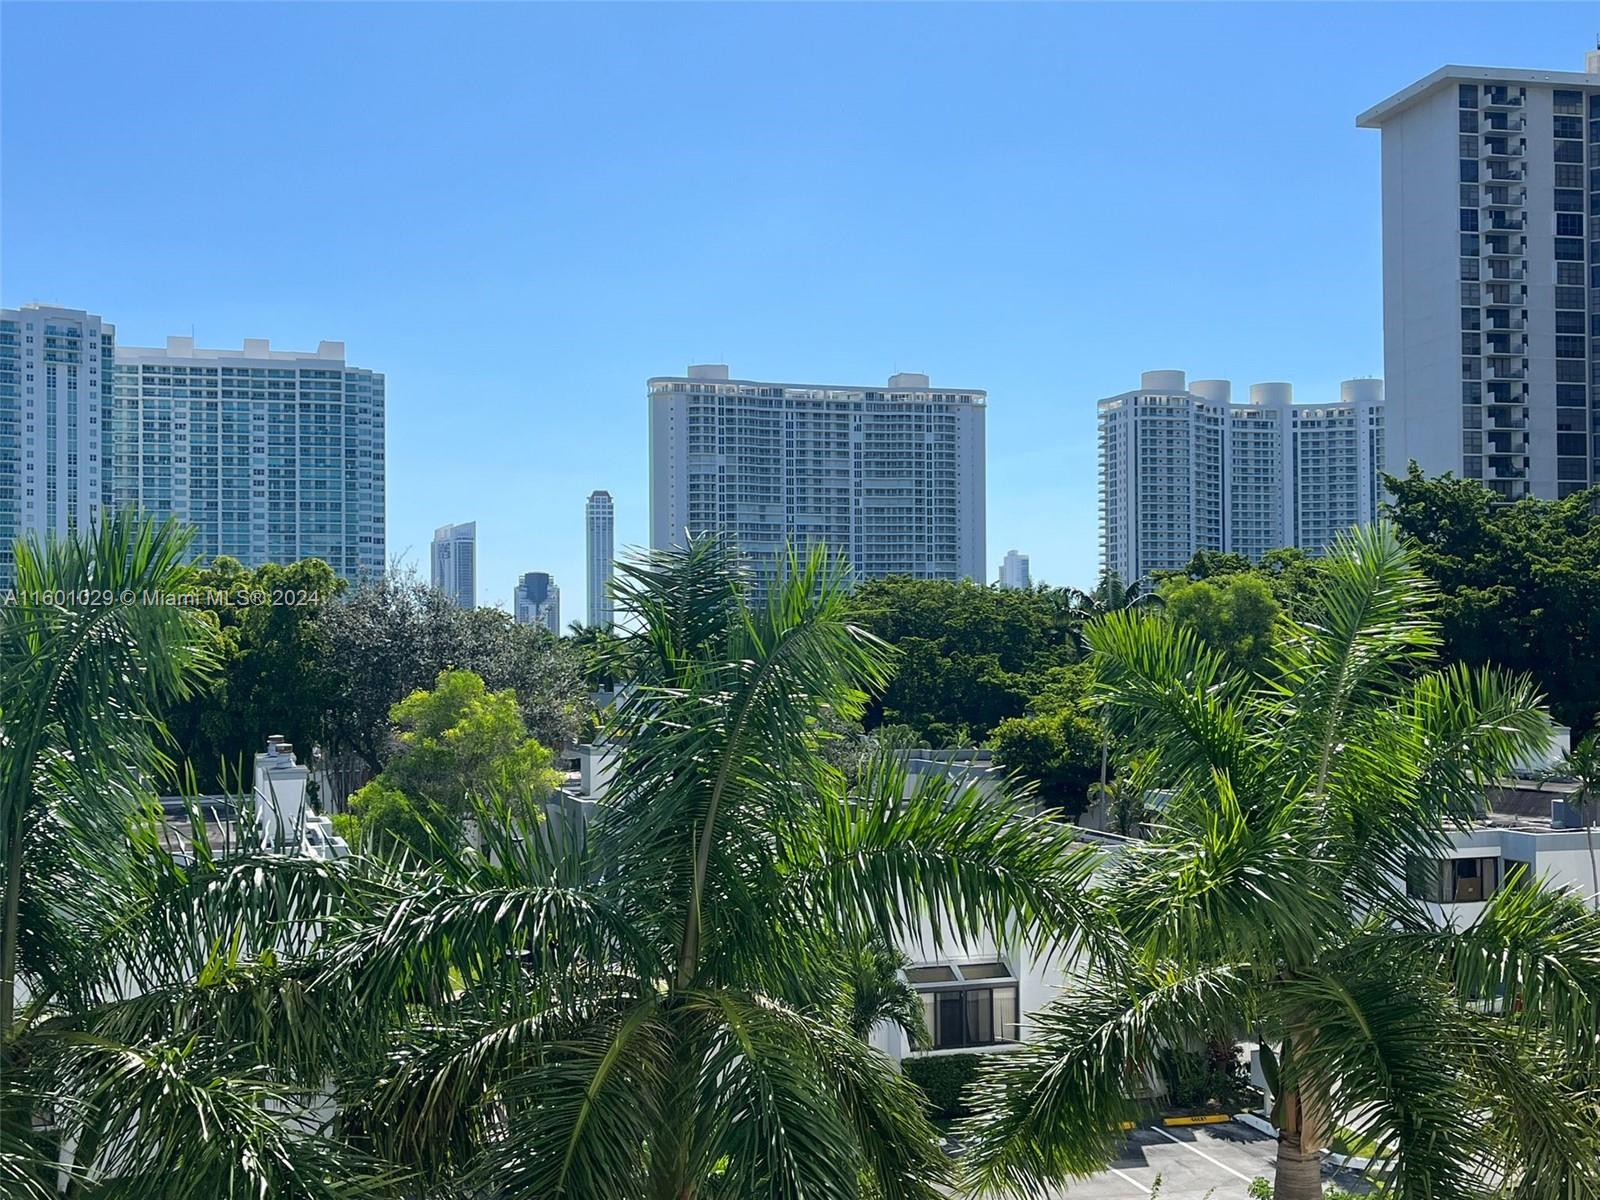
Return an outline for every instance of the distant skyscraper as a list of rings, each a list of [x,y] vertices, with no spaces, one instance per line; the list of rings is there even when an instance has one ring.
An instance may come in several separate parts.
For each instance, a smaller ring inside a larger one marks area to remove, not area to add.
[[[1480,481],[1506,499],[1566,496],[1600,478],[1600,253],[1600,55],[1590,52],[1584,73],[1445,66],[1360,114],[1358,126],[1381,129],[1385,372],[1390,391],[1388,471],[1401,475],[1413,459],[1429,474],[1449,471]]]
[[[1344,382],[1339,403],[1294,404],[1288,383],[1253,384],[1248,404],[1234,404],[1226,380],[1186,381],[1183,371],[1156,371],[1143,374],[1140,389],[1099,401],[1102,567],[1129,583],[1157,571],[1182,569],[1199,548],[1229,551],[1256,560],[1269,550],[1293,545],[1317,554],[1341,531],[1377,517],[1384,446],[1383,383],[1375,379]]]
[[[690,366],[687,376],[650,379],[651,546],[682,545],[686,533],[721,531],[734,537],[760,578],[769,577],[786,542],[802,548],[820,542],[848,558],[861,579],[903,574],[914,578],[986,578],[985,391],[931,387],[927,375],[898,373],[885,386],[803,385],[730,379],[726,365]]]
[[[531,572],[521,576],[514,590],[513,613],[516,623],[525,625],[536,624],[559,636],[561,632],[560,605],[560,590],[550,575],[542,572]]]
[[[1000,567],[998,581],[1000,587],[1004,589],[1025,589],[1031,587],[1031,577],[1029,556],[1010,549],[1006,554]]]
[[[431,547],[431,586],[444,591],[459,608],[469,609],[476,607],[476,522],[443,525],[436,530]]]
[[[113,325],[86,311],[33,304],[0,311],[0,588],[11,586],[14,578],[13,546],[19,536],[61,534],[98,523],[108,497],[115,337]]]
[[[609,627],[613,624],[614,612],[610,589],[614,568],[614,507],[610,492],[598,490],[591,493],[586,504],[587,596],[586,621],[588,625]]]
[[[385,570],[385,403],[383,374],[346,365],[343,342],[322,341],[315,353],[272,350],[266,339],[246,339],[240,350],[197,349],[190,337],[168,337],[165,348],[117,347],[110,429],[110,500],[118,507],[138,507],[156,514],[174,514],[197,531],[192,551],[203,560],[227,554],[250,566],[319,557],[346,579]]]

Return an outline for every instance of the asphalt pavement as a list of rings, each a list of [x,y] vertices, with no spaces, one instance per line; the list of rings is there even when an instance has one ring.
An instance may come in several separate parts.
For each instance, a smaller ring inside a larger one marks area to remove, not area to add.
[[[1276,1141],[1272,1137],[1234,1123],[1179,1127],[1145,1126],[1131,1131],[1125,1152],[1106,1171],[1048,1194],[1050,1199],[1091,1200],[1149,1200],[1159,1178],[1158,1200],[1244,1200],[1250,1180],[1257,1177],[1272,1181],[1275,1167]],[[1324,1167],[1324,1179],[1353,1191],[1363,1190],[1358,1174]]]

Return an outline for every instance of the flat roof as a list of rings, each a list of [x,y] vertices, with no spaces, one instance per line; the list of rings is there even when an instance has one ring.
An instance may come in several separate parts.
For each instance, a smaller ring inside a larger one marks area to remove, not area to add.
[[[779,388],[799,392],[854,394],[869,392],[892,394],[952,394],[975,398],[987,398],[986,389],[942,386],[907,387],[885,384],[860,384],[856,385],[834,384],[790,383],[777,381],[689,376],[657,376],[647,379],[647,388],[654,389],[658,384],[673,383],[689,383],[708,386],[733,386]]]
[[[1577,72],[1550,71],[1446,65],[1366,110],[1357,117],[1356,126],[1363,128],[1380,128],[1384,122],[1439,88],[1458,82],[1497,82],[1523,85],[1532,84],[1555,86],[1600,86],[1600,76]]]

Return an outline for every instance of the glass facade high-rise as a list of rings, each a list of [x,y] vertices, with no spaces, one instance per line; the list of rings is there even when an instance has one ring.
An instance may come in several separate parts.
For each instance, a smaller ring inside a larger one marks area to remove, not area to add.
[[[1482,482],[1504,499],[1566,496],[1600,480],[1600,221],[1600,52],[1590,52],[1584,73],[1445,66],[1360,115],[1358,126],[1381,129],[1385,371],[1391,395],[1387,470],[1401,475],[1412,460],[1430,475],[1448,471]]]
[[[529,572],[520,577],[513,593],[513,616],[517,624],[538,625],[559,636],[561,632],[560,591],[552,576],[543,572]]]
[[[117,346],[109,431],[109,503],[159,514],[173,514],[196,530],[193,552],[203,560],[226,554],[249,566],[319,557],[345,579],[381,574],[386,565],[385,376],[346,364],[343,342],[323,341],[314,353],[273,350],[266,339],[247,339],[239,350],[198,349],[190,337],[169,337],[164,348]]]
[[[476,521],[444,525],[436,529],[430,548],[430,580],[433,587],[444,592],[458,608],[469,609],[476,608]]]
[[[931,386],[925,374],[896,374],[884,386],[800,385],[729,378],[727,366],[692,366],[686,376],[650,379],[651,546],[681,545],[686,535],[717,531],[733,536],[760,581],[769,577],[786,544],[801,548],[820,543],[847,557],[860,579],[896,575],[948,579],[985,579],[985,391]]]
[[[18,538],[31,535],[40,539],[97,524],[109,498],[109,439],[115,341],[114,327],[95,314],[79,310],[32,304],[0,311],[0,589],[14,583],[13,547]]]
[[[1098,404],[1102,569],[1130,583],[1158,571],[1182,569],[1198,549],[1234,552],[1255,561],[1270,550],[1293,545],[1317,554],[1343,530],[1377,518],[1384,450],[1383,382],[1371,379],[1345,380],[1337,403],[1296,404],[1288,383],[1253,384],[1248,403],[1235,403],[1227,380],[1187,381],[1183,371],[1145,372],[1139,389],[1102,400]]]
[[[615,549],[614,540],[614,503],[609,491],[598,490],[591,493],[586,503],[586,544],[587,588],[586,623],[591,626],[610,628],[614,619],[614,607],[610,589],[614,572]]]

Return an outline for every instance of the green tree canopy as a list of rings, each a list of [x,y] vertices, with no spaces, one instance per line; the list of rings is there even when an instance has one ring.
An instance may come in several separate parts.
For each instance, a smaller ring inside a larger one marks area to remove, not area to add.
[[[1179,626],[1192,629],[1203,642],[1227,656],[1242,669],[1256,672],[1267,660],[1280,607],[1267,581],[1249,570],[1191,581],[1168,579],[1159,589],[1167,618]]]
[[[851,610],[858,622],[899,650],[898,671],[881,696],[875,697],[864,718],[868,729],[881,724],[907,724],[935,746],[981,744],[1003,720],[1023,715],[1050,668],[1074,662],[1078,656],[1076,636],[1079,620],[1072,591],[1042,587],[1009,590],[970,583],[898,577],[864,582],[855,591]]]
[[[1425,478],[1414,464],[1405,478],[1385,477],[1392,497],[1385,510],[1400,529],[1417,542],[1419,567],[1441,588],[1439,615],[1446,657],[1471,664],[1494,663],[1532,674],[1544,689],[1556,718],[1580,734],[1600,720],[1600,487],[1554,501],[1528,499],[1505,505],[1478,482],[1451,477]]]
[[[350,819],[340,825],[360,845],[374,849],[394,838],[414,850],[420,844],[416,833],[424,823],[437,825],[449,840],[460,834],[461,822],[474,803],[495,799],[533,811],[562,784],[549,749],[528,735],[514,690],[488,691],[482,678],[469,671],[447,670],[440,674],[432,691],[415,691],[391,709],[396,745],[385,771],[349,798]]]
[[[414,691],[432,687],[442,671],[455,668],[475,672],[491,690],[513,689],[528,732],[551,747],[576,735],[584,724],[589,708],[580,658],[555,636],[539,627],[517,625],[510,615],[495,609],[458,610],[442,593],[422,583],[413,571],[394,571],[353,588],[319,614],[320,631],[326,642],[327,668],[338,683],[329,725],[334,748],[353,752],[374,772],[384,769],[390,747],[391,708]]]
[[[285,565],[268,564],[252,570],[223,555],[192,574],[189,593],[212,600],[201,610],[218,629],[217,650],[220,666],[210,682],[167,713],[167,724],[201,791],[231,790],[250,775],[253,755],[263,750],[267,734],[281,733],[305,756],[314,744],[325,743],[339,683],[329,664],[327,643],[317,619],[321,606],[333,602],[347,586],[323,560],[311,559]]]

